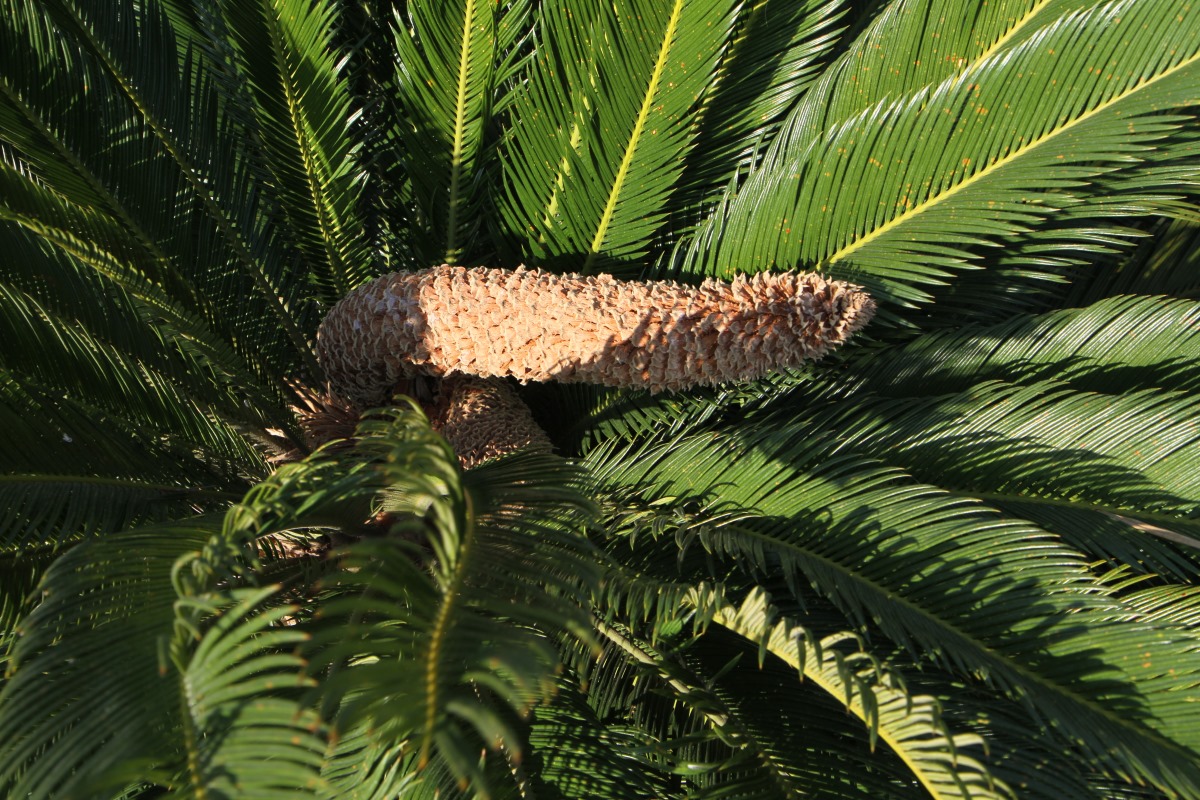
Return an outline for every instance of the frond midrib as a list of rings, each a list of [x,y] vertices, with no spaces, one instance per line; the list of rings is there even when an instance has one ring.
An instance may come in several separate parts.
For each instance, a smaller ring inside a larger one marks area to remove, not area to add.
[[[806,658],[803,664],[798,659],[794,661],[789,654],[780,653],[777,648],[769,648],[774,655],[802,673],[805,679],[812,680],[820,689],[841,702],[846,709],[863,723],[868,729],[872,728],[871,716],[861,702],[854,697],[846,698],[847,692],[844,686],[838,686],[828,680],[820,669],[810,669]],[[893,733],[889,727],[880,725],[875,722],[874,732],[906,766],[935,800],[939,800],[945,796],[937,790],[936,785],[925,769],[911,757],[909,751]],[[744,634],[731,625],[731,617],[736,617],[737,609],[726,605],[717,612],[712,621],[734,635],[745,638]],[[775,632],[772,628],[771,639]]]
[[[294,76],[289,59],[281,23],[273,4],[267,3],[268,8],[263,11],[269,33],[290,122],[301,159],[315,217],[320,228],[322,244],[331,268],[330,274],[339,295],[347,292],[351,287],[345,282],[345,263],[336,244],[341,237],[337,233],[336,220],[330,219],[330,210],[324,201],[325,193],[318,177],[321,172],[301,109],[300,91],[294,84]]]
[[[1018,21],[987,48],[972,60],[972,64],[964,68],[959,74],[956,80],[961,80],[974,66],[983,62],[999,51],[1031,22],[1035,19],[1046,6],[1054,0],[1039,0],[1036,4]]]
[[[803,554],[807,558],[821,562],[825,567],[843,575],[852,582],[865,586],[886,602],[901,605],[985,657],[995,666],[1056,696],[1064,697],[1143,739],[1152,739],[1157,746],[1167,749],[1178,756],[1194,759],[1194,755],[1185,747],[1165,737],[1158,731],[1145,725],[1131,724],[1128,719],[1102,706],[1096,706],[1091,698],[1073,689],[1048,680],[1027,667],[1008,658],[991,646],[962,630],[959,626],[930,613],[923,607],[833,560],[808,548],[743,527],[740,531],[750,538],[758,539],[766,544]]]
[[[260,296],[271,310],[290,339],[299,357],[313,376],[320,376],[322,372],[313,352],[295,319],[269,281],[235,224],[219,205],[178,142],[163,123],[154,115],[130,79],[114,62],[111,54],[95,37],[92,32],[69,3],[59,3],[62,10],[69,15],[74,27],[85,39],[88,46],[100,59],[106,70],[140,114],[170,157],[177,165],[195,194],[218,227],[258,289]]]
[[[477,0],[466,0],[464,12],[457,76],[454,125],[451,150],[451,165],[447,222],[447,234],[446,257],[447,263],[457,263],[457,232],[466,133],[468,81],[473,33],[472,23]]]
[[[872,231],[844,246],[827,258],[826,264],[833,264],[851,255],[858,250],[906,223],[911,219],[946,201],[996,172],[1010,163],[1132,96],[1136,93],[1193,65],[1200,62],[1200,52],[1153,77],[1143,80],[1121,93],[1105,101],[1088,111],[996,160],[939,194],[913,206]],[[957,84],[961,79],[960,75],[954,79]]]
[[[459,603],[463,598],[463,586],[467,579],[471,559],[474,553],[477,529],[470,492],[464,492],[462,496],[465,507],[461,538],[449,579],[441,591],[442,599],[430,629],[428,650],[422,655],[425,711],[418,757],[418,769],[423,768],[430,760],[441,705],[442,687],[442,660],[447,638],[454,623],[454,614]]]
[[[643,132],[663,75],[683,9],[684,0],[675,0],[663,37],[655,64],[652,70],[648,87],[645,93],[629,139],[609,193],[581,272],[588,273],[603,245]]]

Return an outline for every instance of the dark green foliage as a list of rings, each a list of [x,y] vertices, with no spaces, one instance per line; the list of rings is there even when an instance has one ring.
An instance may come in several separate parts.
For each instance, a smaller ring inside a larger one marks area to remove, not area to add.
[[[0,795],[27,798],[836,798],[1200,798],[1200,438],[1200,14],[1191,0],[513,0],[249,0],[0,0]],[[377,274],[445,262],[698,279],[771,269],[813,269],[864,284],[881,304],[878,321],[823,363],[756,382],[668,396],[555,384],[521,390],[557,446],[556,455],[515,454],[463,473],[449,447],[405,398],[361,420],[355,437],[309,452],[294,407],[324,387],[312,344],[320,317],[341,295]]]

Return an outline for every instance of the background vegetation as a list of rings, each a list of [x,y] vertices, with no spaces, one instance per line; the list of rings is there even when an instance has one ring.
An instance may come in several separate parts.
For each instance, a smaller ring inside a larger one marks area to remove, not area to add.
[[[13,798],[298,797],[776,798],[1200,798],[1200,212],[1200,8],[1191,0],[505,0],[0,0],[0,707],[0,793]],[[294,407],[323,384],[311,337],[328,306],[372,276],[444,262],[696,280],[768,269],[810,269],[866,286],[882,312],[852,346],[808,369],[745,385],[666,396],[553,385],[523,389],[559,454],[514,456],[468,471],[406,401],[365,420],[354,444],[308,453]]]

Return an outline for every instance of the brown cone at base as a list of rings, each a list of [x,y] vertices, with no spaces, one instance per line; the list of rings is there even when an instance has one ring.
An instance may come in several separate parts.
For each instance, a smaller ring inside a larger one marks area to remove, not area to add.
[[[502,380],[455,376],[437,381],[434,397],[418,402],[429,418],[432,428],[445,437],[458,456],[465,470],[514,451],[552,452],[552,444],[543,430],[537,425],[529,409],[512,388]],[[334,441],[341,441],[340,449],[352,447],[360,414],[329,394],[306,392],[299,394],[300,401],[294,408],[310,448],[315,449]],[[301,454],[296,451],[280,461],[298,461]],[[401,386],[400,391],[413,388]]]
[[[755,378],[823,356],[864,326],[874,313],[874,302],[859,287],[807,273],[763,273],[726,282],[708,279],[697,288],[667,281],[633,282],[606,276],[557,275],[538,269],[508,270],[443,266],[384,276],[350,293],[331,310],[317,333],[318,356],[335,392],[362,408],[382,402],[396,384],[415,375],[445,376],[514,377],[521,381],[585,382],[658,391]]]
[[[552,443],[535,421],[529,409],[512,388],[502,380],[467,377],[452,377],[443,381],[440,397],[429,413],[433,428],[446,438],[458,456],[462,467],[466,469],[518,450],[547,453],[552,451]]]

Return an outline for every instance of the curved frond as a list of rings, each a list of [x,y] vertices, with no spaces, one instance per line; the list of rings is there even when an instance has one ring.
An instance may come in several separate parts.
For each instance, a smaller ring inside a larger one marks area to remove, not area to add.
[[[703,497],[719,488],[722,499],[776,518],[717,529],[700,538],[707,550],[748,561],[764,573],[781,572],[793,587],[807,581],[857,621],[869,621],[902,646],[925,654],[954,671],[1000,687],[1056,721],[1056,730],[1115,775],[1140,775],[1160,786],[1190,792],[1200,778],[1193,753],[1199,729],[1180,715],[1181,699],[1193,692],[1196,663],[1163,629],[1122,620],[1120,604],[1104,599],[1081,557],[1030,524],[915,482],[903,474],[846,455],[819,461],[830,433],[801,427],[788,433],[763,431],[742,446],[729,439],[699,437],[615,470],[608,466],[601,477],[618,485],[654,487],[648,499],[678,495]],[[1129,672],[1148,651],[1165,672],[1139,673],[1135,684]]]
[[[1055,380],[1085,390],[1103,392],[1132,386],[1194,392],[1200,388],[1200,303],[1155,296],[1116,296],[1083,308],[1057,311],[1041,315],[1023,315],[997,325],[965,326],[956,330],[923,335],[902,346],[887,350],[885,358],[860,359],[853,373],[862,386],[880,394],[897,397],[937,395],[963,390],[976,383],[989,380]]]
[[[255,469],[259,459],[233,425],[214,416],[205,400],[228,406],[238,405],[231,392],[212,392],[212,381],[203,382],[204,374],[188,374],[186,363],[164,347],[145,360],[129,353],[124,343],[108,342],[79,325],[76,320],[61,316],[27,295],[11,290],[0,276],[0,301],[6,309],[5,319],[0,320],[0,336],[11,345],[0,350],[0,367],[38,385],[89,401],[109,412],[144,426],[171,431],[172,436],[208,453],[211,459],[237,465],[247,472]],[[181,382],[199,386],[181,388]]]
[[[245,116],[255,121],[256,142],[262,149],[266,170],[273,179],[273,193],[289,231],[289,242],[303,253],[307,267],[329,303],[375,274],[367,248],[357,207],[362,177],[350,128],[356,113],[343,72],[343,58],[331,40],[338,6],[331,2],[264,0],[253,2],[222,2],[225,28],[215,47],[234,45],[237,63],[228,79],[235,83],[229,90],[231,102],[246,102]]]
[[[730,201],[718,224],[727,234],[697,268],[723,273],[778,264],[822,264],[867,284],[879,297],[901,303],[927,299],[920,285],[934,283],[970,264],[979,248],[1020,233],[1066,208],[1097,218],[1138,213],[1160,213],[1173,207],[1178,184],[1195,170],[1172,145],[1187,118],[1168,112],[1196,104],[1200,73],[1200,18],[1186,10],[1186,0],[1120,1],[1064,15],[1013,46],[992,50],[972,66],[933,85],[881,100],[850,116],[830,119],[810,137],[797,136],[776,151]]]
[[[1200,620],[1200,587],[1188,586],[1168,586],[1141,590],[1122,596],[1122,602],[1143,618],[1174,626],[1183,634],[1193,640],[1193,647],[1200,647],[1200,642],[1197,638],[1197,632],[1200,628],[1197,624]]]
[[[739,6],[729,45],[717,63],[698,115],[698,132],[694,147],[686,153],[676,201],[681,208],[696,214],[701,203],[711,203],[740,170],[752,166],[797,100],[803,97],[818,78],[821,64],[840,42],[836,27],[846,14],[846,3],[842,0],[758,0]]]
[[[1165,220],[1156,228],[1151,229],[1152,235],[1128,258],[1097,273],[1093,280],[1081,282],[1072,300],[1079,304],[1114,295],[1134,293],[1149,294],[1161,294],[1200,300],[1200,225],[1192,219]]]
[[[22,622],[9,665],[9,677],[0,693],[0,787],[10,796],[50,799],[69,796],[98,797],[108,787],[110,796],[135,779],[168,779],[177,741],[171,733],[181,705],[174,686],[163,674],[159,638],[170,633],[177,596],[171,581],[171,568],[178,557],[200,548],[220,523],[210,519],[139,530],[79,545],[61,556],[41,579],[39,602]],[[138,765],[138,774],[130,774],[130,764]]]
[[[56,472],[24,473],[0,472],[0,553],[15,547],[22,548],[40,543],[65,544],[77,539],[129,529],[135,525],[183,514],[191,507],[209,505],[216,507],[237,500],[236,493],[180,485],[156,484],[139,478],[107,477]]]
[[[594,551],[583,532],[594,512],[581,493],[578,473],[557,457],[529,454],[503,458],[462,474],[455,455],[418,412],[392,410],[360,424],[352,458],[339,460],[337,443],[299,463],[287,465],[253,490],[228,516],[221,545],[196,566],[213,580],[229,568],[221,566],[245,544],[273,531],[334,524],[350,530],[381,526],[389,534],[346,547],[339,570],[329,578],[321,609],[322,631],[308,649],[314,659],[313,674],[323,676],[323,702],[348,731],[369,720],[371,742],[364,747],[388,752],[406,742],[419,771],[435,759],[457,778],[485,791],[490,778],[478,763],[478,745],[520,753],[520,740],[511,718],[547,697],[558,657],[546,631],[588,640],[586,603],[598,578]]]
[[[66,479],[100,477],[111,478],[133,490],[138,483],[166,492],[173,486],[200,499],[213,488],[244,485],[240,477],[225,470],[219,462],[209,462],[193,454],[184,443],[156,439],[135,422],[86,403],[61,397],[33,383],[19,381],[0,370],[0,423],[12,432],[7,439],[12,446],[0,462],[4,475],[33,477],[59,475]],[[10,497],[24,496],[18,478],[9,484]],[[227,499],[219,489],[210,495],[215,500]]]
[[[651,752],[647,734],[635,726],[600,717],[590,703],[594,686],[581,687],[569,672],[558,680],[553,703],[537,708],[531,716],[528,736],[530,752],[522,764],[529,776],[529,789],[541,795],[569,798],[621,797],[631,800],[672,797],[665,765]]]
[[[317,797],[321,784],[319,776],[325,749],[315,713],[286,696],[289,690],[313,684],[302,674],[303,662],[293,650],[310,636],[280,623],[297,609],[286,606],[262,608],[262,602],[278,591],[278,587],[234,590],[223,596],[183,596],[176,606],[176,633],[171,646],[171,659],[179,673],[183,748],[187,764],[186,777],[171,787],[179,798],[198,796],[274,798]],[[216,616],[196,642],[193,636],[212,614]]]
[[[1002,0],[982,4],[936,0],[902,0],[878,4],[869,21],[791,112],[778,142],[772,145],[774,152],[786,149],[808,139],[823,127],[832,127],[885,100],[907,95],[961,75],[997,53],[1002,53],[1066,15],[1097,4],[1095,0]]]
[[[571,621],[570,598],[538,591],[530,595],[529,569],[514,571],[517,562],[529,563],[535,554],[563,550],[539,539],[534,552],[527,555],[508,527],[485,521],[460,531],[461,541],[431,540],[435,551],[451,559],[432,580],[411,560],[414,554],[392,544],[354,547],[336,584],[339,595],[354,589],[355,595],[325,605],[326,617],[344,621],[321,659],[354,660],[333,674],[329,687],[335,697],[345,694],[344,720],[371,719],[374,739],[386,747],[410,740],[420,770],[434,757],[448,766],[454,775],[484,790],[488,779],[478,768],[476,747],[504,747],[508,752],[521,753],[521,739],[508,718],[510,710],[525,713],[547,694],[558,655],[536,629],[547,624],[574,630],[576,636],[583,633],[582,620]],[[561,568],[548,561],[541,570]],[[352,630],[355,641],[340,641]]]
[[[665,216],[661,210],[679,178],[683,156],[694,144],[696,132],[690,122],[721,53],[726,49],[733,29],[735,4],[725,0],[688,1],[624,0],[615,4],[590,1],[569,7],[544,6],[533,45],[537,53],[527,84],[514,93],[511,113],[516,121],[503,148],[505,196],[498,202],[509,233],[522,241],[522,251],[538,263],[567,266],[585,272],[629,263],[643,256]]]
[[[1075,391],[1050,382],[1037,381],[1025,386],[986,381],[958,394],[915,398],[863,397],[844,402],[813,419],[813,426],[839,428],[839,448],[867,454],[904,468],[921,479],[986,502],[1064,536],[1071,544],[1096,557],[1193,580],[1195,564],[1200,557],[1199,521],[1194,519],[1200,506],[1200,487],[1195,478],[1200,449],[1193,423],[1197,413],[1194,395],[1150,390],[1117,395]],[[912,436],[918,427],[920,443]]]
[[[144,14],[135,13],[131,0],[97,6],[72,0],[48,0],[35,10],[23,0],[8,0],[6,32],[18,33],[36,50],[46,50],[36,37],[67,39],[79,55],[69,61],[87,62],[93,83],[91,92],[79,93],[75,76],[53,66],[48,76],[81,111],[97,106],[116,123],[105,128],[115,152],[103,154],[128,171],[120,177],[125,186],[143,186],[125,196],[145,200],[137,214],[154,219],[177,237],[182,233],[178,221],[203,219],[196,227],[184,226],[196,236],[171,243],[168,252],[179,246],[177,267],[192,273],[194,286],[202,293],[220,288],[229,297],[253,298],[253,303],[229,301],[225,320],[284,362],[303,365],[312,375],[320,375],[301,325],[303,287],[283,280],[284,261],[273,243],[245,160],[230,161],[226,154],[238,152],[237,135],[221,111],[212,80],[202,72],[204,62],[196,51],[179,54],[180,41],[159,3],[149,3]],[[46,84],[35,85],[19,87],[27,93],[44,93]],[[35,110],[44,119],[53,117],[53,109],[45,107]],[[98,152],[79,153],[79,160],[97,158]],[[165,232],[153,238],[159,242],[169,237]],[[57,126],[47,122],[43,128],[52,132]],[[138,166],[137,180],[127,172]],[[198,251],[204,258],[193,262]]]
[[[27,179],[18,188],[6,183],[6,207],[0,214],[22,228],[0,229],[0,280],[15,306],[27,306],[5,323],[10,336],[0,341],[0,358],[15,365],[36,363],[40,372],[65,372],[65,366],[43,357],[55,352],[71,353],[68,342],[54,343],[55,337],[93,337],[150,369],[165,373],[196,400],[225,406],[225,412],[236,418],[288,427],[280,412],[278,368],[265,365],[259,352],[252,353],[213,318],[204,316],[205,304],[193,302],[194,291],[186,286],[177,293],[170,288],[178,273],[161,274],[117,245],[110,250],[76,234],[96,230],[97,215],[69,204]],[[229,400],[234,396],[255,401],[250,409]],[[0,166],[0,182],[13,173]]]
[[[1160,514],[1188,515],[1200,508],[1200,432],[1194,429],[1200,401],[1188,394],[1149,390],[1118,395],[1075,391],[1045,380],[1024,386],[998,382],[983,382],[961,393],[909,399],[865,397],[812,421],[814,426],[836,428],[846,448],[876,456],[948,487],[1011,492],[1014,496],[1045,496]]]
[[[350,797],[360,800],[393,800],[398,797],[410,798],[412,789],[419,784],[420,778],[413,769],[412,758],[406,756],[406,743],[383,745],[371,733],[369,725],[364,724],[356,728],[340,731],[338,737],[332,742],[323,765],[321,776],[328,788],[323,796],[333,800]]]
[[[420,207],[426,214],[432,251],[425,255],[430,262],[457,264],[474,257],[492,170],[492,119],[505,87],[522,61],[521,40],[528,35],[530,7],[527,1],[500,4],[478,0],[410,2],[396,21],[397,80],[406,123],[402,131],[406,143],[405,156]]]
[[[19,636],[18,621],[28,613],[35,589],[44,573],[60,554],[57,548],[51,547],[36,548],[27,547],[17,551],[0,551],[0,675],[6,675],[9,658]]]
[[[1010,788],[997,784],[980,761],[968,754],[968,749],[983,746],[983,738],[965,733],[952,734],[940,720],[940,710],[934,697],[912,695],[887,677],[864,651],[843,652],[839,647],[847,637],[835,636],[818,641],[793,621],[779,618],[764,591],[754,591],[737,607],[727,605],[715,611],[713,622],[735,632],[794,667],[801,675],[844,703],[847,710],[864,722],[871,731],[872,741],[881,741],[903,760],[926,791],[934,798],[990,798],[1015,797]]]

